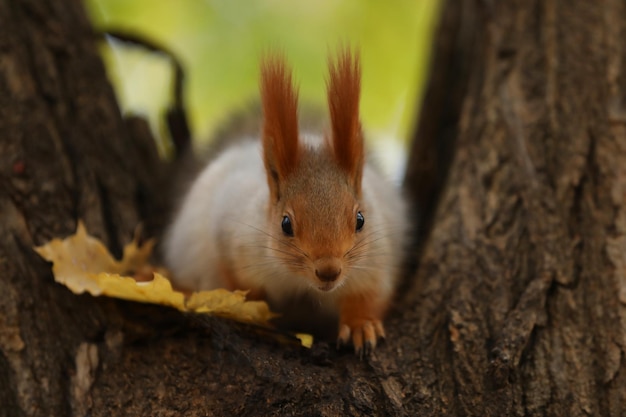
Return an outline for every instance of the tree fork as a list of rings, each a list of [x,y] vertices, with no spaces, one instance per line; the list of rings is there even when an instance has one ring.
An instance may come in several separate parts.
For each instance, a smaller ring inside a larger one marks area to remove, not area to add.
[[[89,230],[117,250],[159,204],[158,160],[141,122],[122,122],[80,2],[5,0],[0,6],[0,249],[0,415],[291,415],[586,415],[621,416],[626,406],[625,338],[626,204],[625,54],[626,6],[618,0],[589,1],[445,2],[437,53],[432,72],[433,90],[427,94],[413,151],[411,161],[437,161],[423,167],[411,162],[406,184],[432,218],[414,278],[387,323],[388,341],[363,362],[320,341],[309,351],[258,337],[253,329],[216,318],[192,319],[164,308],[75,295],[53,283],[48,266],[34,254],[30,247],[73,232],[77,218],[84,219]],[[438,114],[427,127],[427,112]]]

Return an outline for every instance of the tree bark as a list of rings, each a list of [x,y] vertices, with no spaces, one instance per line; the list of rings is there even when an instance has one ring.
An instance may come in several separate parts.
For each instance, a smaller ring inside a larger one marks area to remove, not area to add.
[[[79,218],[117,254],[139,222],[152,219],[163,203],[159,187],[160,166],[144,125],[139,122],[125,123],[121,118],[79,1],[3,0],[0,9],[0,253],[0,416],[127,415],[325,415],[482,415],[619,416],[626,414],[625,324],[626,282],[626,51],[626,5],[620,1],[553,0],[445,2],[431,80],[414,142],[406,183],[421,210],[422,228],[431,231],[411,256],[418,265],[387,322],[388,340],[364,361],[320,341],[310,350],[272,341],[259,330],[219,319],[188,317],[169,309],[73,294],[53,282],[49,267],[30,248],[51,238],[72,233]]]
[[[527,2],[465,2],[465,16],[478,17],[474,38],[459,39],[460,51],[474,50],[467,87],[458,119],[439,117],[429,122],[443,127],[435,138],[440,148],[453,143],[455,154],[422,257],[414,291],[407,298],[406,309],[414,308],[416,324],[409,332],[420,336],[419,367],[413,371],[423,380],[433,382],[417,389],[436,414],[463,415],[550,415],[557,416],[602,415],[618,416],[626,413],[624,363],[624,325],[626,229],[625,53],[621,41],[626,33],[626,8],[624,2],[531,1]],[[448,153],[434,152],[432,159],[445,161]],[[414,150],[431,138],[418,135]],[[426,102],[424,121],[433,115]],[[463,85],[462,80],[451,79],[447,85]],[[409,170],[408,184],[418,183]],[[450,141],[450,119],[456,132]],[[418,198],[423,188],[412,187]],[[466,67],[459,67],[458,75],[466,74]]]
[[[147,126],[139,121],[123,121],[97,51],[95,40],[80,1],[2,0],[0,6],[0,177],[0,416],[85,414],[85,381],[96,374],[81,377],[75,361],[98,358],[96,347],[118,317],[107,302],[73,295],[53,282],[49,266],[31,248],[52,238],[73,233],[78,219],[82,219],[90,231],[106,242],[111,250],[118,254],[142,219],[147,218],[160,199],[153,193],[158,159]],[[86,345],[89,355],[81,359]]]

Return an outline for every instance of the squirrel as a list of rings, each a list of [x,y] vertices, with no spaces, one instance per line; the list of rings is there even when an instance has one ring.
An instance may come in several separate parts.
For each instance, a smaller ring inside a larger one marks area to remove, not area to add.
[[[272,309],[289,319],[299,314],[309,321],[330,320],[339,346],[352,343],[357,355],[368,354],[386,334],[382,320],[390,305],[398,279],[408,228],[406,204],[399,190],[387,181],[366,158],[359,112],[361,73],[359,55],[343,48],[330,62],[327,90],[331,129],[325,134],[300,133],[298,122],[298,94],[292,82],[291,70],[281,54],[266,55],[261,61],[260,91],[263,117],[260,139],[252,135],[246,140],[238,140],[211,160],[191,185],[164,237],[164,256],[167,267],[172,271],[175,285],[190,290],[206,290],[218,288],[249,290],[249,298],[266,300]]]

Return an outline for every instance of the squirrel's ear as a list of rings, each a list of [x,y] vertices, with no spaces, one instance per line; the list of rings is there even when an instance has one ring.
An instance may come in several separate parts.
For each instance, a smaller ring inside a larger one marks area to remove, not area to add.
[[[262,135],[263,157],[268,179],[271,197],[275,201],[279,199],[281,195],[280,185],[297,167],[300,154],[300,149],[298,143],[298,126],[297,103],[298,95],[293,86],[292,82],[291,71],[288,67],[282,55],[274,54],[263,58],[261,65],[261,91],[263,115],[263,130]]]
[[[336,60],[329,60],[329,79],[327,83],[327,90],[331,124],[331,139],[334,156],[338,164],[347,174],[358,195],[361,190],[361,183],[364,161],[364,146],[359,114],[360,84],[361,75],[360,68],[360,62],[358,54],[354,54],[346,48],[339,51]]]

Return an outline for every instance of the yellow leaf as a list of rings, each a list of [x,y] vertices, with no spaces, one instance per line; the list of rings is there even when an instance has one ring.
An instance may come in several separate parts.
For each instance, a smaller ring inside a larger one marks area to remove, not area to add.
[[[166,305],[176,308],[182,311],[186,311],[184,294],[173,290],[170,281],[166,278],[155,272],[153,280],[145,282],[137,282],[134,278],[121,276],[116,274],[100,273],[95,275],[94,277],[102,291],[102,295],[134,301]]]
[[[224,289],[217,289],[210,291],[204,291],[192,293],[188,300],[186,305],[188,309],[200,313],[207,312],[245,322],[250,323],[268,322],[276,315],[270,311],[268,305],[263,301],[245,301],[246,292],[242,291],[236,291],[232,292]]]
[[[181,311],[215,315],[232,319],[237,321],[268,326],[271,319],[276,316],[264,301],[246,301],[246,292],[221,289],[191,293],[187,298],[184,293],[174,290],[168,278],[159,272],[162,270],[149,265],[148,261],[154,246],[154,241],[150,240],[139,246],[136,238],[124,247],[122,260],[116,260],[99,240],[88,235],[83,223],[79,222],[75,234],[64,239],[55,239],[34,249],[41,257],[53,263],[52,269],[56,282],[61,283],[78,295],[85,292],[95,296],[101,295],[139,302],[159,304],[173,307]],[[303,347],[310,347],[313,340],[312,335],[296,334]],[[141,282],[137,279],[141,275]]]
[[[34,249],[40,256],[53,263],[53,272],[56,281],[66,286],[76,294],[87,292],[95,296],[102,294],[102,290],[95,276],[100,272],[118,274],[122,272],[119,264],[110,254],[105,246],[98,240],[88,235],[83,224],[79,222],[76,233],[65,239],[56,238],[46,244]]]
[[[313,343],[313,336],[309,334],[302,333],[299,333],[295,334],[295,337],[300,340],[302,346],[310,349]]]
[[[105,246],[97,239],[88,235],[83,223],[79,221],[76,233],[64,239],[55,239],[34,249],[40,256],[53,263],[52,269],[56,281],[64,285],[77,294],[87,292],[94,296],[104,295],[134,301],[167,305],[187,312],[208,313],[248,323],[268,325],[273,315],[264,301],[245,301],[245,292],[238,291],[232,292],[222,289],[194,293],[187,299],[183,293],[173,289],[169,280],[160,273],[154,272],[152,280],[139,282],[129,275],[142,270],[156,271],[146,263],[154,246],[154,241],[149,241],[140,246],[134,241],[125,246],[122,261],[115,260]]]

